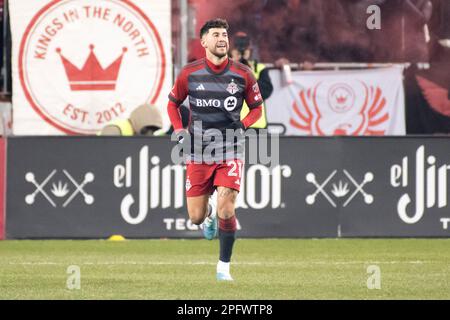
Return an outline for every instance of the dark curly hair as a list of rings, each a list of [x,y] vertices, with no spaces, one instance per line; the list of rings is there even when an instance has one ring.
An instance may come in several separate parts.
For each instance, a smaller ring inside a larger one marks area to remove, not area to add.
[[[228,23],[225,19],[217,18],[216,19],[210,20],[205,23],[200,30],[200,38],[204,37],[202,36],[208,33],[211,28],[223,28],[227,30],[229,29],[229,27]]]

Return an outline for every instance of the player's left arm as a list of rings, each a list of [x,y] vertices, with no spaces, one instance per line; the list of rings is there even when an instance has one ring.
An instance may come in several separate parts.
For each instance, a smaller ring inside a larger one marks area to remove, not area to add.
[[[258,121],[262,114],[262,108],[263,100],[258,83],[252,72],[251,73],[250,68],[246,74],[246,85],[244,97],[247,104],[250,110],[246,117],[241,121],[246,129],[247,128],[257,121]]]
[[[252,109],[250,109],[250,111],[241,121],[244,127],[247,128],[259,120],[262,114],[262,105],[260,105]]]

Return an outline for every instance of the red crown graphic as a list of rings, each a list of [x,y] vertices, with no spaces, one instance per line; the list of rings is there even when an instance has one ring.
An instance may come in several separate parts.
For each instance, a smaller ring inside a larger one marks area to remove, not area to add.
[[[89,47],[90,49],[90,53],[82,68],[80,70],[66,58],[62,54],[60,48],[55,49],[60,56],[68,78],[71,90],[74,91],[115,90],[118,75],[124,54],[128,49],[124,47],[120,56],[106,68],[103,68],[93,51],[95,46],[91,44]]]
[[[336,100],[338,104],[344,104],[347,100],[348,97],[346,96],[340,96],[336,97]]]

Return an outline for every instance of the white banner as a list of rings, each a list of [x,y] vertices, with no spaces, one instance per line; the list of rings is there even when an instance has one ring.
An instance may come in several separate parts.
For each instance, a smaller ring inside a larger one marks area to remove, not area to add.
[[[171,31],[171,1],[125,0],[14,0],[9,1],[13,47],[13,134],[21,135],[95,134],[111,120],[128,117],[133,109],[144,103],[155,104],[162,112],[164,124],[169,125],[166,109],[167,96],[172,84]]]
[[[274,94],[266,101],[267,111],[268,124],[278,124],[285,129],[285,135],[309,135],[318,136],[341,135],[355,136],[386,135],[405,135],[405,103],[403,83],[402,67],[395,67],[353,71],[326,71],[292,72],[293,83],[287,84],[282,73],[277,70],[271,70],[270,74],[274,87]]]

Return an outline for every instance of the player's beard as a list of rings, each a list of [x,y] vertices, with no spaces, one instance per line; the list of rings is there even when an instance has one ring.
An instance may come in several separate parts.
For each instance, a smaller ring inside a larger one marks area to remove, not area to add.
[[[215,46],[213,50],[210,50],[211,53],[218,58],[221,59],[226,56],[228,55],[228,46],[225,46],[224,51],[224,53],[223,53],[216,47]]]
[[[223,53],[225,54],[215,52],[215,53],[212,54],[214,55],[218,58],[221,59],[227,55],[227,53]]]

